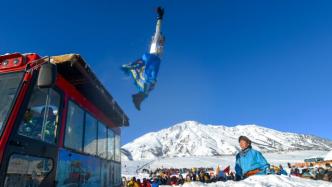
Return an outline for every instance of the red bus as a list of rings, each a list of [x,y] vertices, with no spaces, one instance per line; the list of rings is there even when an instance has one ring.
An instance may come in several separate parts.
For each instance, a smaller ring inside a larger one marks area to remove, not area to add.
[[[120,128],[129,125],[129,119],[79,54],[70,54],[58,56],[42,57],[36,54],[25,54],[15,53],[0,56],[0,186],[10,187],[61,186],[71,187],[88,186],[121,186],[121,177]]]

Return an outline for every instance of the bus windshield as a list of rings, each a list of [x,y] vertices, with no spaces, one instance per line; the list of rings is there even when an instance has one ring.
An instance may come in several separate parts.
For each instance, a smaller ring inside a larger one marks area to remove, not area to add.
[[[11,107],[14,102],[15,97],[18,91],[19,86],[23,76],[23,72],[16,72],[18,73],[13,73],[1,74],[0,72],[0,135],[2,135],[2,132],[4,128],[5,123],[8,117]]]

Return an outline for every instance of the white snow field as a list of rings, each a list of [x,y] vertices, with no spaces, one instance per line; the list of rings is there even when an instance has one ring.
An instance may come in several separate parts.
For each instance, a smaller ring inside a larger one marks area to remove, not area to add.
[[[266,176],[253,176],[246,179],[242,181],[236,182],[235,181],[219,182],[207,184],[202,183],[198,182],[185,183],[182,187],[205,187],[203,186],[212,187],[331,187],[332,183],[323,181],[319,181],[307,179],[296,177],[281,176],[275,175],[268,175]]]
[[[215,168],[218,164],[222,169],[229,165],[234,169],[235,156],[204,156],[200,157],[196,156],[197,157],[186,157],[164,158],[153,160],[126,161],[122,161],[122,176],[129,178],[133,176],[139,178],[150,177],[146,174],[142,173],[142,169],[151,169],[153,170],[157,168],[182,168],[203,167],[205,168],[210,167]],[[332,187],[332,183],[321,181],[317,181],[303,178],[273,175],[267,176],[253,176],[243,181],[237,182],[233,181],[221,182],[206,184],[197,182],[187,183],[182,186],[191,186],[195,187],[202,186],[210,186],[251,187],[317,187]],[[328,151],[282,151],[284,152],[266,153],[264,155],[270,164],[277,165],[282,164],[285,169],[288,162],[292,163],[301,162],[306,158],[319,157],[325,157],[328,153]]]
[[[136,169],[151,169],[153,170],[157,168],[194,168],[192,167],[200,168],[198,167],[211,168],[209,167],[215,168],[219,165],[222,169],[229,165],[234,169],[235,156],[231,155],[225,156],[205,156],[185,157],[163,158],[152,160],[127,161],[122,161],[122,175],[136,175]],[[294,163],[303,162],[307,158],[320,157],[324,157],[329,153],[326,151],[282,151],[284,152],[268,153],[263,153],[263,154],[271,165],[278,165],[280,164],[287,168],[287,162]]]
[[[332,151],[331,151],[325,156],[324,160],[332,160]]]

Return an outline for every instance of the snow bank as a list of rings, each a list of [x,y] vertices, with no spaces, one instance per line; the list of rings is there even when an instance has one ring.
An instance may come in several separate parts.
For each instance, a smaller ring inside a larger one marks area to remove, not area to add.
[[[331,151],[325,156],[324,160],[332,160],[332,151]]]
[[[233,181],[222,182],[212,183],[206,184],[198,182],[185,183],[182,187],[206,187],[204,186],[211,187],[332,187],[332,183],[323,181],[319,181],[307,179],[296,177],[281,176],[275,175],[268,175],[266,176],[254,176],[250,177],[245,180],[237,182]]]

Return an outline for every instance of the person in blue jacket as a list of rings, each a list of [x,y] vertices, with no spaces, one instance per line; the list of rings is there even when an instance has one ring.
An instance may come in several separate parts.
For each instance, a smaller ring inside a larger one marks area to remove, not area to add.
[[[280,169],[278,173],[276,174],[279,175],[286,175],[287,177],[288,173],[283,169],[282,165],[279,165],[279,169]]]
[[[155,178],[154,177],[151,183],[151,187],[159,187],[159,186],[161,183],[159,179]]]
[[[269,164],[264,157],[261,152],[258,151],[253,149],[251,145],[251,141],[248,137],[244,136],[240,136],[239,138],[239,142],[241,149],[241,150],[236,156],[235,170],[236,172],[236,180],[240,180],[256,174],[269,174]]]

